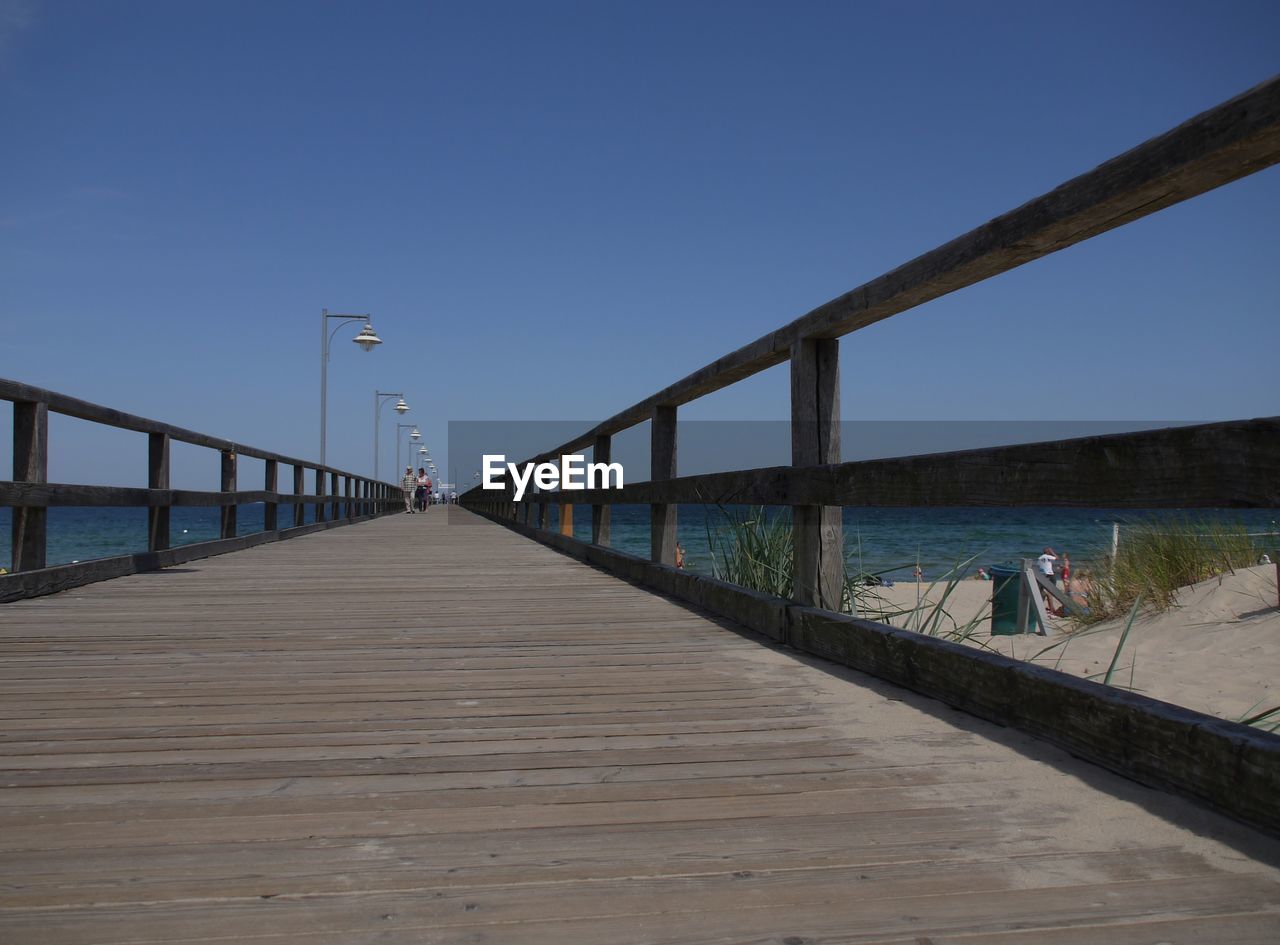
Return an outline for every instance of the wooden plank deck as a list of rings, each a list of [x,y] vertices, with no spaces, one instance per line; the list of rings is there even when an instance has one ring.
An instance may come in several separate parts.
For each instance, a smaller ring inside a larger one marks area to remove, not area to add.
[[[1187,803],[1134,785],[1037,742],[844,670],[804,659],[579,564],[459,510],[432,509],[0,607],[0,800],[0,943],[522,943],[901,943],[907,945],[1050,943],[1277,943],[1280,937],[1280,845]]]

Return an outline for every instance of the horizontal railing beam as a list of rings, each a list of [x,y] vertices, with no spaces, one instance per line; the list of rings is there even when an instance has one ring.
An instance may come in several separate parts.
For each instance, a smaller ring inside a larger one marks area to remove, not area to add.
[[[45,404],[51,412],[135,432],[167,435],[173,440],[222,451],[229,451],[241,456],[303,466],[311,469],[320,468],[342,475],[356,475],[310,461],[259,449],[158,421],[134,415],[52,391],[0,377],[0,400],[37,402]]]
[[[677,407],[786,361],[793,344],[803,339],[839,337],[1214,189],[1280,162],[1280,80],[1279,76],[1217,106],[945,244],[830,301],[782,327],[722,357],[604,421],[585,433],[535,458],[537,462],[585,449],[599,436],[610,436],[650,419],[656,407]]]
[[[253,490],[232,492],[152,489],[55,483],[28,483],[0,481],[0,505],[18,508],[53,507],[216,507],[254,503],[305,504],[347,502],[348,498],[342,494],[298,494]],[[390,503],[403,501],[398,494],[394,499],[372,500]]]
[[[304,535],[349,524],[344,520],[340,522],[318,522],[276,531],[261,531],[234,537],[187,544],[157,551],[149,551],[96,559],[0,576],[0,604],[58,592],[100,581],[158,569]],[[375,516],[364,516],[353,520],[361,523]]]
[[[1280,418],[1264,418],[963,451],[805,467],[781,466],[680,477],[664,481],[631,483],[620,489],[583,490],[563,494],[576,503],[599,505],[680,503],[709,504],[883,506],[1024,506],[1141,508],[1274,507],[1280,505]],[[481,503],[488,497],[481,490],[466,495],[466,505]],[[559,501],[561,493],[540,493],[540,501]]]

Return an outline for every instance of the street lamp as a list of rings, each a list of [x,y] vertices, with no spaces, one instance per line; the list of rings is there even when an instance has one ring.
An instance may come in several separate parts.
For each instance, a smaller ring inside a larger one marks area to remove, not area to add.
[[[344,324],[363,320],[365,324],[353,341],[365,351],[370,351],[377,345],[382,343],[371,325],[369,315],[328,314],[327,309],[322,309],[322,349],[320,371],[320,463],[323,467],[326,463],[327,403],[327,365],[329,358],[331,341]],[[338,320],[339,324],[330,332],[328,326],[330,320]]]
[[[375,390],[374,439],[374,479],[378,480],[379,468],[379,421],[381,408],[387,400],[394,397],[399,399],[394,408],[401,416],[410,409],[401,392],[387,393]]]
[[[410,438],[416,440],[422,437],[415,424],[397,424],[397,433],[396,437],[397,453],[397,471],[400,460],[400,451],[401,443],[399,438],[401,430],[408,428],[411,429]],[[410,459],[412,463],[412,453],[410,453]]]

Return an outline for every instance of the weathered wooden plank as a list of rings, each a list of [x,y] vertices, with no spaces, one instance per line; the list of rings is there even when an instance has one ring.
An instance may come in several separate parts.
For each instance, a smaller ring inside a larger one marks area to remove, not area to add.
[[[1094,941],[1140,942],[1134,928],[1169,937],[1219,924],[1231,935],[1267,931],[1280,889],[1266,839],[1176,799],[1154,794],[1051,749],[872,680],[804,664],[734,628],[564,558],[456,508],[425,516],[390,515],[361,529],[331,529],[285,548],[267,545],[171,574],[143,576],[0,609],[0,784],[0,872],[15,878],[0,897],[0,939],[19,941],[179,942],[215,938],[287,942],[440,941],[597,942],[890,941],[1090,930]],[[602,559],[616,553],[543,530],[543,539]],[[695,576],[639,560],[685,589]]]

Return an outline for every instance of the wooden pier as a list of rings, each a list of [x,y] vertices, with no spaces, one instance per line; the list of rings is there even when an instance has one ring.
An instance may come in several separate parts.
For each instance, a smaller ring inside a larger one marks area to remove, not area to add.
[[[721,357],[534,458],[549,461],[588,448],[597,462],[610,457],[612,436],[650,424],[650,481],[573,495],[591,510],[591,542],[572,538],[570,505],[560,505],[561,535],[545,527],[565,495],[472,489],[458,507],[404,515],[399,485],[0,378],[0,399],[13,402],[14,479],[0,482],[0,505],[11,508],[12,571],[0,580],[0,943],[7,945],[219,943],[270,945],[568,945],[839,945],[846,942],[903,945],[1276,945],[1280,934],[1280,737],[842,612],[842,506],[861,505],[1269,506],[1280,503],[1280,417],[861,463],[842,462],[838,346],[849,333],[1280,163],[1280,76],[1235,97]],[[683,476],[677,463],[680,407],[786,361],[791,373],[792,465]],[[790,597],[774,597],[675,568],[678,505],[703,503],[788,505],[794,520]],[[145,435],[146,487],[49,482],[50,413]],[[146,550],[48,567],[49,509],[84,506],[146,509]],[[611,507],[622,501],[650,506],[650,561],[610,548]],[[169,449],[175,441],[217,454],[218,490],[173,489]],[[219,508],[218,538],[174,547],[171,508]],[[262,530],[246,528],[239,508],[260,503]],[[263,465],[242,477],[240,458]]]
[[[1025,735],[989,724],[871,678],[804,656],[605,574],[459,508],[394,516],[15,603],[0,608],[3,716],[0,941],[8,943],[522,943],[855,943],[1264,943],[1280,941],[1280,843],[1190,803],[1131,783]]]

